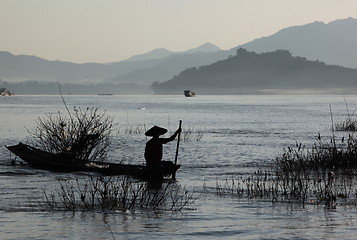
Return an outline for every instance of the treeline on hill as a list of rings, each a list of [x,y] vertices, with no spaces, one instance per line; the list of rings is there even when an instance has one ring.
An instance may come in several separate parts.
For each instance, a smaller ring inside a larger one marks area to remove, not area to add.
[[[338,66],[327,65],[320,61],[310,61],[305,58],[292,56],[290,52],[286,50],[279,50],[259,54],[239,48],[236,55],[210,65],[205,66],[189,68],[165,82],[154,82],[151,86],[155,93],[160,94],[170,93],[180,91],[184,89],[193,89],[202,93],[223,93],[226,91],[229,93],[238,93],[243,90],[285,89],[333,88],[347,88],[356,86],[357,80],[357,70]]]

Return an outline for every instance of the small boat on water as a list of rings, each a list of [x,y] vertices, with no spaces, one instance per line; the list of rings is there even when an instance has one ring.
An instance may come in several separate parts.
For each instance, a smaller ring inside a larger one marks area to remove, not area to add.
[[[5,88],[0,88],[0,96],[11,96],[14,94],[12,93],[8,90]]]
[[[151,167],[143,165],[136,165],[112,163],[96,161],[89,161],[77,159],[74,159],[72,154],[66,152],[55,154],[44,151],[20,142],[19,144],[11,146],[6,146],[7,149],[32,166],[41,169],[62,172],[74,172],[78,171],[97,172],[106,175],[130,175],[137,178],[149,180],[152,179],[161,179],[170,176],[174,176],[176,172],[182,165],[169,164],[165,164],[155,167]]]
[[[184,90],[184,95],[187,97],[194,97],[196,95],[195,92],[194,92],[190,90]]]

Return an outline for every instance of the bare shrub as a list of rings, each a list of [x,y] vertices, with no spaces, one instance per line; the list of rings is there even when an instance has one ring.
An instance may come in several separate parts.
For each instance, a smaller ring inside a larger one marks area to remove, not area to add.
[[[189,204],[193,203],[196,199],[193,192],[189,192],[184,188],[174,183],[166,182],[161,187],[152,189],[144,182],[136,182],[131,178],[123,176],[119,177],[91,177],[88,179],[81,179],[60,181],[60,189],[56,189],[55,193],[47,193],[44,189],[43,200],[40,205],[47,210],[82,211],[87,211],[100,210],[104,211],[111,210],[124,210],[147,209],[157,209],[175,211],[180,211]]]
[[[105,112],[101,113],[97,107],[83,109],[75,106],[72,112],[68,111],[68,115],[63,115],[59,112],[56,114],[46,114],[46,117],[39,117],[35,120],[37,125],[34,130],[30,130],[28,131],[33,140],[33,144],[43,150],[52,153],[68,152],[73,154],[74,158],[88,160],[102,159],[106,156],[111,140],[110,136],[113,130],[113,118],[109,116],[106,116]]]

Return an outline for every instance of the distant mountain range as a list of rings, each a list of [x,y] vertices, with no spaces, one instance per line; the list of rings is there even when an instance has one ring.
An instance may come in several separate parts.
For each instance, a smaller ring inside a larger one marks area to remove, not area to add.
[[[156,49],[150,52],[132,57],[124,61],[103,64],[95,63],[78,64],[74,63],[57,61],[50,61],[34,56],[21,55],[17,56],[7,52],[0,52],[0,83],[5,82],[16,88],[16,82],[25,81],[47,82],[71,85],[102,85],[109,84],[114,92],[121,92],[112,88],[116,86],[129,86],[135,92],[136,85],[141,92],[145,88],[149,90],[153,81],[157,85],[173,79],[194,68],[205,68],[217,62],[229,64],[225,60],[231,60],[236,54],[237,49],[242,48],[259,53],[274,51],[278,49],[285,49],[290,51],[292,55],[304,57],[308,60],[318,60],[330,64],[353,68],[357,68],[357,49],[355,45],[357,41],[357,20],[352,18],[337,20],[327,24],[320,22],[286,28],[270,36],[254,40],[245,44],[240,45],[229,50],[221,50],[216,46],[210,43],[182,52],[175,52],[165,49]]]
[[[290,52],[286,50],[278,50],[259,54],[240,48],[235,56],[229,58],[203,67],[187,69],[168,81],[161,83],[154,83],[152,86],[156,93],[178,93],[184,89],[192,89],[201,93],[218,94],[238,94],[272,90],[276,92],[288,89],[315,89],[325,90],[337,88],[338,89],[353,89],[357,90],[357,69],[346,68],[338,66],[327,65],[319,61],[310,61],[305,58],[292,56]]]
[[[19,81],[41,81],[67,83],[100,83],[107,79],[106,83],[118,76],[130,76],[127,78],[120,78],[114,83],[137,83],[147,85],[152,83],[151,79],[167,80],[168,78],[190,66],[198,66],[215,62],[218,57],[214,55],[210,59],[210,54],[220,50],[212,44],[207,43],[197,48],[180,53],[176,53],[161,49],[157,50],[141,55],[135,56],[125,61],[118,62],[107,64],[91,63],[77,64],[68,62],[54,61],[50,61],[34,56],[20,55],[16,56],[8,52],[0,51],[0,79],[10,82]],[[160,73],[153,76],[148,81],[146,77],[131,79],[130,73],[137,74],[137,71],[152,71],[155,67],[162,68],[162,64],[169,65],[164,63],[173,61],[172,66],[168,66],[171,70],[172,74],[166,74],[167,70],[163,73],[163,77],[158,76]],[[176,57],[186,56],[188,55],[192,57],[185,58],[182,63],[175,61]]]
[[[237,48],[241,47],[250,51],[254,51],[258,53],[262,52],[273,51],[279,49],[285,49],[290,51],[295,56],[300,56],[305,57],[310,60],[319,60],[332,65],[338,65],[353,68],[357,68],[357,19],[351,18],[341,20],[337,20],[326,24],[322,22],[316,22],[300,26],[297,26],[286,28],[268,37],[260,38],[239,46]]]

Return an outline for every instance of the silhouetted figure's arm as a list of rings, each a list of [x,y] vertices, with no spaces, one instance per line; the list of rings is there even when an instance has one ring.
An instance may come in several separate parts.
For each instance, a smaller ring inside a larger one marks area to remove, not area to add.
[[[167,138],[161,138],[163,144],[167,144],[165,143],[175,140],[176,136],[183,130],[180,128],[176,130],[176,131],[171,137]]]

